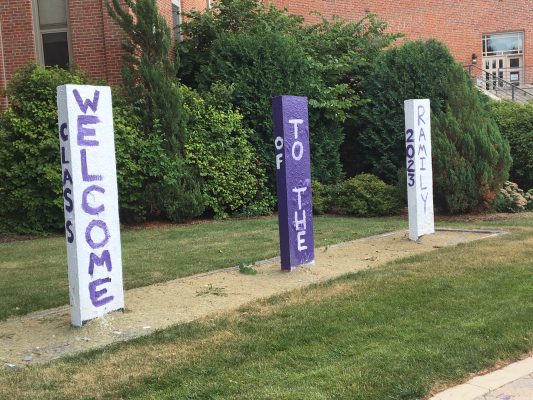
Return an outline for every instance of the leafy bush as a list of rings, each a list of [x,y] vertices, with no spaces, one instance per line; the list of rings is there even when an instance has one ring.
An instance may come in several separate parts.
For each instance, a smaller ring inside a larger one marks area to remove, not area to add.
[[[7,94],[11,107],[0,116],[0,229],[16,233],[39,232],[62,229],[64,223],[58,129],[57,122],[56,86],[68,83],[84,84],[86,80],[82,75],[57,68],[46,69],[40,66],[31,65],[19,70],[12,79],[7,89]]]
[[[189,137],[185,147],[187,161],[198,169],[203,180],[202,191],[205,197],[205,205],[214,212],[215,217],[223,218],[230,214],[246,212],[251,213],[257,212],[261,213],[270,212],[273,206],[273,198],[268,192],[264,193],[266,178],[263,170],[258,167],[255,152],[247,140],[250,135],[249,130],[243,126],[242,115],[231,108],[231,104],[224,101],[225,97],[232,92],[221,85],[215,85],[210,95],[203,99],[195,92],[183,86],[186,108],[189,115]]]
[[[325,185],[315,180],[312,183],[313,205],[313,213],[318,214],[329,213],[362,217],[383,216],[396,214],[402,207],[404,203],[397,188],[387,184],[374,175],[364,173],[338,183],[329,185]]]
[[[331,205],[333,213],[345,214],[362,217],[380,216],[391,215],[398,212],[401,206],[396,189],[392,186],[385,183],[374,175],[364,173],[337,184],[332,190]]]
[[[529,189],[533,189],[533,104],[521,104],[517,102],[509,101],[502,101],[492,103],[492,113],[499,127],[502,134],[509,142],[513,163],[510,172],[510,179],[519,184],[519,186]]]
[[[199,215],[204,211],[204,199],[201,192],[199,174],[192,164],[185,162],[186,126],[186,113],[183,106],[179,82],[176,77],[178,62],[170,59],[172,38],[166,19],[160,14],[155,0],[126,1],[124,9],[120,0],[112,0],[107,6],[109,14],[123,30],[125,39],[123,46],[124,52],[122,69],[123,91],[127,99],[140,117],[145,140],[154,141],[158,143],[150,157],[162,151],[166,152],[155,158],[157,172],[148,164],[142,164],[149,169],[147,175],[146,192],[152,214],[159,214],[174,221],[178,221]]]
[[[517,184],[509,181],[506,181],[503,187],[498,194],[493,203],[493,210],[500,212],[518,212],[533,209],[533,191],[525,192],[519,188]]]
[[[325,185],[316,180],[312,180],[312,199],[313,213],[318,215],[326,213],[330,211],[331,202],[330,189],[331,186]]]
[[[511,160],[507,141],[503,138],[490,114],[488,101],[474,86],[459,64],[455,62],[446,47],[437,41],[431,40],[425,42],[407,42],[403,46],[386,51],[378,60],[372,73],[365,82],[364,88],[371,102],[364,110],[361,120],[350,132],[347,141],[351,146],[353,156],[359,159],[356,169],[372,172],[391,184],[397,181],[397,171],[405,166],[404,121],[404,99],[429,98],[431,103],[434,186],[434,204],[445,212],[463,212],[490,205],[498,190],[507,178]]]
[[[0,205],[0,230],[19,233],[44,232],[62,230],[64,222],[59,145],[57,122],[56,87],[63,84],[84,84],[91,83],[83,75],[76,71],[72,73],[62,69],[30,65],[19,70],[8,86],[7,94],[11,107],[0,116]],[[117,174],[121,220],[125,222],[142,220],[148,217],[161,216],[176,220],[192,217],[203,211],[203,199],[200,193],[193,192],[194,198],[202,198],[202,203],[192,207],[191,199],[185,204],[179,203],[182,187],[187,187],[181,175],[176,175],[173,171],[184,169],[179,160],[164,151],[162,135],[143,135],[141,121],[135,109],[122,100],[118,93],[114,93],[114,119]],[[200,180],[198,176],[190,175],[186,179]],[[196,182],[190,190],[198,190]]]
[[[339,154],[339,147],[343,140],[343,123],[354,111],[360,103],[359,92],[360,79],[357,75],[369,65],[374,54],[391,42],[394,36],[383,34],[384,25],[373,19],[365,19],[359,23],[325,22],[309,27],[303,24],[303,18],[289,15],[285,12],[255,0],[222,0],[214,3],[213,8],[202,13],[194,12],[188,15],[188,21],[181,25],[186,40],[178,46],[181,61],[180,76],[185,83],[202,91],[209,90],[213,83],[220,81],[230,83],[236,86],[230,101],[243,113],[245,125],[251,129],[250,141],[256,150],[262,167],[266,169],[270,190],[274,190],[274,168],[271,105],[271,97],[284,94],[307,96],[309,100],[311,158],[313,176],[322,182],[331,183],[343,177]]]

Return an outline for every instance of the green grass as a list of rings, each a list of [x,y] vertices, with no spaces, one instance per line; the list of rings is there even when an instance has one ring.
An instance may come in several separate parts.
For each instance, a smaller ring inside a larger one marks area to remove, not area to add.
[[[33,367],[18,373],[0,372],[0,385],[7,398],[65,399],[74,397],[89,399],[112,398],[145,399],[322,399],[399,400],[416,399],[427,395],[433,387],[460,381],[472,373],[493,366],[500,360],[513,359],[533,348],[533,225],[533,215],[525,218],[473,224],[481,228],[511,229],[513,233],[491,239],[464,244],[397,261],[382,267],[350,275],[244,307],[222,318],[180,325],[149,336],[43,366]]]
[[[126,289],[148,285],[194,274],[256,261],[279,255],[277,217],[222,221],[143,230],[127,230],[122,232],[123,266],[124,284]],[[0,244],[0,321],[12,315],[23,315],[33,311],[50,308],[68,303],[68,293],[66,247],[64,237],[49,238]],[[323,246],[407,227],[403,218],[369,218],[315,217],[315,246]]]

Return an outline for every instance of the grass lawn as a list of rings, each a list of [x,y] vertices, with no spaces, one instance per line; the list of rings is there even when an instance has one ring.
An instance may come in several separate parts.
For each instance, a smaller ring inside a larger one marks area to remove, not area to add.
[[[533,349],[533,217],[532,213],[507,221],[477,222],[471,225],[481,228],[509,229],[513,233],[495,238],[460,245],[405,259],[250,305],[222,317],[177,326],[131,342],[120,344],[42,366],[35,366],[15,373],[0,371],[0,398],[70,399],[75,398],[93,399],[114,398],[143,399],[322,399],[398,400],[416,399],[427,395],[432,388],[460,381],[470,374],[492,366],[500,360],[514,359]],[[466,226],[458,222],[443,225]]]
[[[279,255],[277,217],[254,219],[234,220],[140,230],[127,230],[122,233],[123,265],[124,284],[126,289],[148,285],[212,270],[260,260]],[[33,311],[49,308],[69,303],[65,238],[61,237],[5,243],[0,245],[0,321],[12,315],[23,315]],[[371,219],[332,217],[315,217],[315,245],[323,246],[407,227],[405,219],[396,217]]]

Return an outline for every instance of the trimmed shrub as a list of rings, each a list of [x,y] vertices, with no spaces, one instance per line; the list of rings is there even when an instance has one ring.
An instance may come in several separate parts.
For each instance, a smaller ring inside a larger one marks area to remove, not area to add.
[[[9,109],[0,116],[0,230],[18,233],[41,232],[62,229],[64,223],[63,206],[56,97],[56,86],[68,83],[83,84],[87,79],[78,73],[71,73],[59,68],[46,68],[32,64],[19,70],[8,85],[7,94],[10,104]]]
[[[208,90],[218,81],[230,83],[236,86],[230,101],[243,113],[245,126],[251,129],[250,141],[256,150],[262,167],[266,169],[270,190],[274,191],[275,168],[273,154],[271,97],[286,94],[307,96],[309,101],[311,160],[313,177],[324,183],[334,183],[344,176],[340,163],[339,148],[343,140],[343,122],[352,115],[360,103],[360,74],[366,69],[379,50],[390,43],[395,36],[384,34],[384,25],[373,18],[365,19],[359,23],[331,22],[324,21],[318,25],[304,26],[302,17],[290,16],[285,12],[256,0],[221,0],[214,3],[213,8],[204,12],[189,13],[187,22],[181,25],[185,39],[178,47],[181,61],[180,76],[185,83],[202,91]]]
[[[231,214],[241,213],[252,214],[261,214],[268,213],[272,210],[274,199],[265,189],[266,178],[263,170],[258,166],[256,154],[247,140],[250,135],[249,129],[244,127],[242,121],[242,115],[231,108],[231,104],[223,100],[232,91],[221,85],[215,85],[210,95],[203,99],[194,91],[183,87],[186,109],[189,115],[189,137],[185,147],[186,161],[197,168],[203,180],[202,191],[204,195],[206,207],[212,210],[216,218],[224,218]]]
[[[326,213],[330,211],[331,200],[330,195],[330,186],[325,185],[316,180],[312,180],[312,191],[313,213],[318,215]]]
[[[183,106],[179,82],[176,76],[179,63],[168,56],[172,53],[172,36],[165,17],[160,14],[155,0],[142,0],[122,2],[118,0],[112,0],[107,6],[108,12],[124,32],[122,76],[123,80],[123,91],[127,99],[140,117],[142,132],[147,140],[157,142],[156,153],[166,152],[153,160],[159,168],[156,175],[149,164],[142,164],[148,169],[147,173],[146,192],[151,214],[157,214],[175,221],[179,221],[200,215],[204,209],[204,199],[201,191],[199,173],[192,164],[185,162],[185,145],[187,141],[186,121],[187,116]]]
[[[511,101],[502,101],[498,102],[493,102],[491,110],[503,136],[509,141],[513,163],[510,172],[510,179],[518,185],[527,189],[533,189],[533,104],[523,104]]]
[[[331,189],[331,194],[330,205],[332,213],[351,215],[361,217],[382,216],[395,214],[401,209],[401,202],[395,187],[385,183],[377,177],[371,174],[361,174],[335,185]]]
[[[72,73],[62,69],[30,65],[19,70],[8,86],[7,93],[11,107],[0,116],[0,205],[0,230],[15,233],[30,233],[63,230],[64,219],[58,130],[57,121],[56,87],[67,83],[84,84],[91,83],[77,71]],[[179,165],[180,161],[163,150],[163,136],[159,134],[147,136],[142,132],[142,122],[135,109],[122,101],[119,94],[114,93],[114,124],[120,215],[123,222],[144,220],[148,217],[160,216],[174,220],[179,220],[197,215],[204,210],[203,198],[197,187],[198,176],[188,175],[186,180],[194,180],[195,186],[188,187],[182,176],[173,172],[189,166]],[[180,203],[183,186],[194,195],[184,203]],[[201,198],[202,202],[192,208],[192,199]]]
[[[350,215],[360,217],[368,217],[393,215],[399,212],[403,205],[399,191],[393,186],[387,184],[374,175],[364,173],[338,183],[329,185],[325,185],[315,180],[312,183],[313,205],[313,213],[318,215],[327,213],[345,215]]]
[[[391,49],[383,53],[365,84],[365,91],[371,102],[364,110],[360,122],[352,128],[347,140],[353,151],[353,156],[359,160],[357,168],[373,173],[390,183],[396,182],[398,170],[405,167],[404,118],[404,100],[415,98],[429,98],[431,102],[434,185],[434,200],[437,207],[446,212],[463,212],[489,206],[503,183],[507,178],[511,160],[507,141],[502,136],[490,113],[488,99],[477,90],[461,66],[455,62],[445,46],[433,39],[426,42],[408,42],[398,48]]]

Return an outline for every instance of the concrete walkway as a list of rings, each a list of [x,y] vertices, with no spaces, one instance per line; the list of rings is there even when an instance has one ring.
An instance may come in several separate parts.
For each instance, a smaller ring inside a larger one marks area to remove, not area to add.
[[[432,397],[430,400],[533,400],[533,356],[517,362],[516,362],[496,371],[480,376],[474,378],[465,383],[446,390]]]

